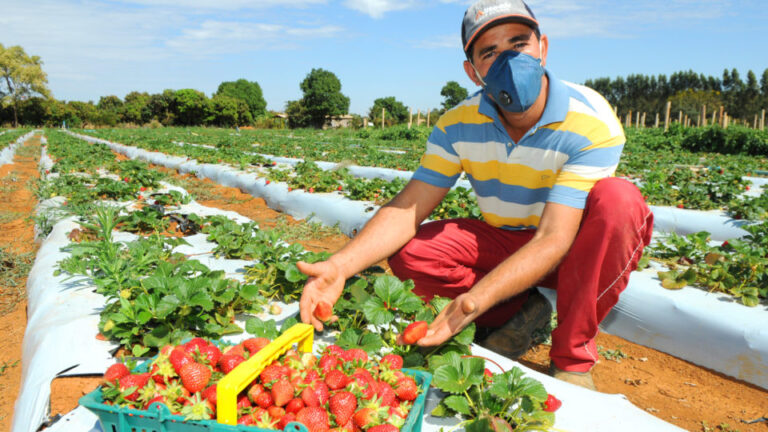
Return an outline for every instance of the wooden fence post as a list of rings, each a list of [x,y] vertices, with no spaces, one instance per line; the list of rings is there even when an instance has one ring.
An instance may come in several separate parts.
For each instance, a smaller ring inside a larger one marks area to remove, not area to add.
[[[758,125],[758,116],[759,115],[755,114],[753,124],[753,129],[757,129]]]
[[[706,104],[705,104],[703,105],[702,106],[702,110],[701,117],[702,121],[701,122],[701,126],[706,126],[707,122],[706,111]]]
[[[670,117],[671,103],[671,101],[667,101],[666,107],[665,122],[664,128],[665,132],[668,130]]]
[[[655,116],[655,126],[653,127],[657,128],[659,127],[660,117],[658,111]]]
[[[764,130],[765,126],[765,109],[762,109],[760,124],[760,130]]]
[[[410,108],[409,119],[408,129],[411,129],[412,125],[413,115],[412,108]]]
[[[382,108],[382,115],[381,126],[383,130],[384,126],[385,122],[384,123],[385,115],[385,108]]]
[[[640,112],[638,111],[635,116],[635,127],[638,128],[640,123]]]
[[[641,118],[641,127],[644,128],[646,127],[646,114],[644,111]]]
[[[417,126],[420,126],[421,119],[420,114],[420,108],[417,113]]]
[[[719,125],[722,127],[724,127],[724,106],[721,105],[719,110],[718,121]]]
[[[681,109],[679,112],[678,121],[678,123],[683,124],[683,113]]]

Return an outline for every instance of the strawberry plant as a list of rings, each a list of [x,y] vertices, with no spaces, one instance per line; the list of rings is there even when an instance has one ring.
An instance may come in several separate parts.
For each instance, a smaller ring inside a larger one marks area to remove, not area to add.
[[[672,235],[649,248],[648,255],[666,265],[671,270],[658,272],[663,287],[670,289],[679,289],[689,285],[701,286],[709,290],[729,294],[739,299],[744,305],[755,306],[768,297],[768,277],[766,271],[768,252],[768,222],[742,226],[749,234],[741,239],[732,239],[720,245],[711,245],[709,233],[702,232],[685,236]]]
[[[446,394],[431,414],[438,417],[450,417],[460,413],[462,420],[456,428],[462,427],[469,432],[486,432],[491,430],[537,431],[550,429],[554,425],[553,403],[543,385],[537,381],[524,375],[521,369],[515,367],[506,372],[494,374],[486,374],[485,363],[483,359],[450,352],[443,355],[432,357],[429,362],[433,375],[432,384]]]
[[[404,332],[407,326],[415,321],[432,322],[438,313],[449,303],[450,299],[435,297],[427,304],[413,292],[413,281],[402,282],[392,275],[374,276],[370,275],[354,278],[348,282],[343,295],[334,306],[334,313],[339,316],[339,321],[329,325],[342,331],[337,342],[343,348],[360,348],[369,353],[390,352],[400,355],[404,358],[406,367],[424,367],[429,357],[444,352],[453,351],[469,354],[469,346],[474,339],[475,325],[471,324],[451,339],[438,347],[425,351],[414,345],[399,345],[397,341],[398,335]]]

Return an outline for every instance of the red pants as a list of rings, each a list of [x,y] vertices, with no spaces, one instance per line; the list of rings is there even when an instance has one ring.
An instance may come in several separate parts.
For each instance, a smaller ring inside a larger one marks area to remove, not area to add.
[[[598,359],[595,341],[599,324],[617,302],[619,295],[627,286],[630,274],[636,268],[643,249],[651,240],[653,215],[636,187],[628,181],[616,177],[598,181],[589,194],[579,231],[568,253],[555,270],[536,285],[557,290],[557,311],[558,325],[552,334],[551,360],[559,369],[586,373]],[[453,298],[467,291],[478,281],[532,238],[535,230],[512,231],[493,227],[482,221],[467,219],[433,221],[422,225],[413,239],[389,259],[389,266],[400,279],[414,279],[416,293],[428,301],[435,295]],[[517,312],[528,297],[527,291],[492,308],[476,320],[478,326],[500,327]]]

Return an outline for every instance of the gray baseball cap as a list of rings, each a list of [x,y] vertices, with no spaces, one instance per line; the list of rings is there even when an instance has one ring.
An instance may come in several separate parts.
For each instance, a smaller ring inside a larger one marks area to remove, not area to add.
[[[462,26],[462,36],[463,48],[466,54],[471,45],[482,32],[494,25],[506,22],[519,22],[528,25],[538,32],[539,24],[530,8],[521,0],[479,0],[467,9],[464,16]]]

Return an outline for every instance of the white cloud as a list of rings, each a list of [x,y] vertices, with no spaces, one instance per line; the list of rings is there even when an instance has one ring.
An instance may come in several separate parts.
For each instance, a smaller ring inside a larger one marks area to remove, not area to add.
[[[171,48],[187,54],[202,55],[251,52],[264,49],[275,49],[296,46],[301,40],[311,40],[332,37],[342,32],[342,28],[335,26],[301,27],[274,24],[228,21],[218,21],[206,20],[197,27],[183,30],[180,35],[169,40],[165,45]]]
[[[129,4],[149,6],[156,8],[159,7],[170,7],[175,9],[194,10],[222,10],[226,11],[241,10],[249,10],[264,9],[276,7],[291,8],[303,8],[315,5],[322,5],[327,3],[327,0],[109,0],[113,3],[118,4]]]
[[[377,19],[383,17],[385,13],[395,11],[409,9],[419,5],[419,2],[411,0],[345,0],[344,5],[349,8],[363,13]]]

